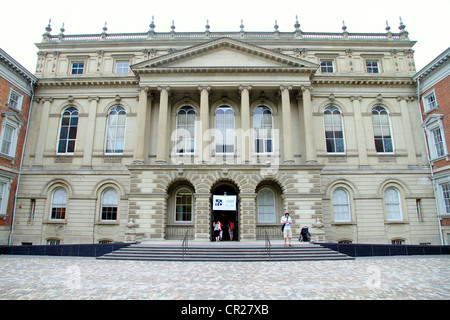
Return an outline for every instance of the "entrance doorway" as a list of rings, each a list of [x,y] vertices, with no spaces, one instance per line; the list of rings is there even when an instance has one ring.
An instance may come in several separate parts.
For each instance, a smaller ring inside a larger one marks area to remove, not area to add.
[[[222,223],[222,236],[221,241],[239,241],[239,215],[238,190],[236,186],[229,182],[222,182],[217,184],[212,188],[211,207],[211,214],[210,229],[211,241],[215,241],[213,223],[219,221]],[[232,239],[230,236],[229,230],[230,222],[234,226]],[[226,203],[230,206],[215,206],[215,200],[224,204]]]

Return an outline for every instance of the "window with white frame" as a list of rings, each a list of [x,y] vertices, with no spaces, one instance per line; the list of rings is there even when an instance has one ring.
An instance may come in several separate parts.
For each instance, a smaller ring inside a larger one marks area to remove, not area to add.
[[[234,153],[235,138],[234,125],[234,112],[232,108],[228,106],[222,106],[217,109],[215,116],[215,135],[216,153]]]
[[[105,153],[112,154],[119,154],[123,153],[124,149],[125,135],[126,117],[126,113],[125,109],[121,106],[115,106],[109,111],[108,115],[108,119],[106,137],[106,144]]]
[[[18,135],[20,129],[21,123],[20,119],[17,116],[3,113],[2,116],[4,117],[1,129],[0,140],[0,154],[6,156],[11,157],[15,157],[17,143]]]
[[[195,129],[196,113],[193,107],[189,106],[184,106],[180,108],[177,114],[176,125],[177,133],[176,131],[177,139],[177,145],[176,147],[177,153],[194,153],[195,145]]]
[[[348,191],[343,188],[338,188],[333,191],[333,205],[334,221],[337,222],[346,222],[351,221],[350,202]]]
[[[325,133],[327,152],[330,153],[343,153],[345,152],[343,132],[342,117],[341,111],[335,106],[327,106],[324,111],[324,119]]]
[[[258,223],[276,223],[276,218],[275,213],[276,215],[275,204],[275,195],[273,191],[269,188],[263,188],[258,192],[257,197]]]
[[[366,63],[366,69],[367,73],[373,74],[377,74],[380,73],[379,66],[379,62],[376,60],[367,60]]]
[[[106,220],[112,221],[117,220],[118,200],[118,195],[117,191],[113,188],[107,188],[102,194],[102,205],[101,220]]]
[[[446,214],[450,214],[450,182],[447,182],[440,184],[441,193],[442,197],[443,207],[444,212],[441,213]]]
[[[183,189],[178,190],[176,194],[175,201],[175,222],[192,222],[193,202],[193,195],[190,190],[186,188],[181,188]]]
[[[321,60],[320,63],[320,69],[322,73],[334,73],[334,65],[333,60]]]
[[[66,212],[67,192],[64,188],[60,187],[59,187],[54,190],[52,194],[51,211],[51,219],[59,219],[57,220],[65,219]]]
[[[372,109],[372,122],[373,126],[375,147],[377,152],[382,153],[393,153],[393,143],[391,135],[390,122],[389,114],[385,108],[381,106],[377,106]]]
[[[116,68],[115,73],[118,74],[127,74],[129,71],[129,61],[117,61],[116,64]]]
[[[23,95],[19,93],[19,92],[12,88],[11,87],[8,102],[8,106],[15,109],[20,110],[21,110],[23,98]]]
[[[269,153],[273,152],[273,142],[272,137],[273,123],[273,119],[271,110],[266,106],[259,106],[255,108],[253,116],[253,126],[255,137],[255,153]]]
[[[438,106],[436,98],[435,92],[433,89],[433,91],[424,95],[422,99],[424,108],[424,112],[426,113],[432,110],[437,108]]]
[[[6,216],[9,196],[10,184],[11,186],[11,180],[5,177],[0,177],[0,216]]]
[[[390,187],[385,190],[384,198],[386,215],[386,220],[391,221],[398,221],[402,220],[401,200],[399,191],[394,187]]]
[[[58,146],[57,152],[61,154],[69,153],[73,153],[75,149],[78,125],[79,114],[78,113],[78,109],[74,107],[69,107],[64,110],[61,118],[61,122]]]
[[[430,114],[424,122],[424,125],[427,137],[429,152],[431,160],[435,160],[447,156],[447,151],[443,121],[443,115],[435,114]]]
[[[71,69],[71,74],[74,75],[78,75],[83,74],[84,70],[85,64],[84,62],[72,62]]]

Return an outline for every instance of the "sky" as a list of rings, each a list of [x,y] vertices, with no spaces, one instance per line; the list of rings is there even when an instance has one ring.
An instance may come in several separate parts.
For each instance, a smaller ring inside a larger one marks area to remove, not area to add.
[[[35,72],[38,50],[34,43],[41,42],[46,27],[51,19],[52,35],[58,35],[64,22],[65,34],[90,34],[101,33],[106,21],[109,33],[122,33],[147,32],[153,16],[156,27],[154,32],[169,32],[173,21],[177,32],[203,32],[208,19],[211,31],[239,31],[242,18],[245,31],[273,31],[276,19],[280,32],[293,32],[297,15],[303,32],[342,32],[341,28],[344,20],[348,33],[384,33],[387,20],[393,33],[399,32],[400,16],[409,34],[410,40],[418,41],[414,47],[417,72],[450,46],[450,29],[447,16],[450,11],[450,0],[347,0],[343,1],[335,0],[228,0],[224,1],[210,0],[129,0],[125,1],[81,0],[68,2],[57,0],[16,0],[3,3],[0,21],[0,47],[31,72]]]

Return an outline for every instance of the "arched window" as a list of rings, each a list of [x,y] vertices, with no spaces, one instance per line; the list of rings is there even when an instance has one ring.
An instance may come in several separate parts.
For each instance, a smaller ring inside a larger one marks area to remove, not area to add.
[[[230,107],[226,106],[222,106],[217,109],[215,116],[215,124],[216,132],[215,130],[216,152],[219,153],[234,153],[235,136],[234,131],[234,112]]]
[[[327,152],[332,153],[341,153],[345,152],[343,133],[342,119],[342,115],[340,110],[335,106],[329,106],[325,108],[324,113],[325,134],[326,142]]]
[[[276,221],[275,214],[276,216],[275,203],[275,194],[271,189],[267,188],[263,188],[258,192],[257,199],[258,221],[260,223],[275,223]]]
[[[115,106],[109,111],[108,116],[107,128],[106,137],[106,144],[105,153],[123,153],[124,149],[125,134],[126,112],[124,108],[120,106]]]
[[[269,153],[273,152],[272,137],[273,122],[272,113],[268,107],[264,106],[258,106],[255,110],[253,116],[253,126],[255,134],[255,149],[256,153]]]
[[[399,191],[395,188],[394,187],[390,187],[386,189],[384,196],[385,203],[386,217],[387,220],[402,220],[401,203],[400,195]]]
[[[118,195],[117,191],[113,188],[107,188],[102,194],[102,207],[101,220],[117,220],[118,199]]]
[[[194,153],[195,147],[195,126],[196,114],[194,108],[189,106],[184,106],[178,111],[177,116],[177,122],[176,126],[177,130],[177,153]]]
[[[192,222],[193,197],[192,192],[186,188],[182,188],[176,193],[175,206],[175,222]]]
[[[76,139],[77,135],[78,119],[79,116],[78,109],[74,107],[69,107],[64,110],[62,115],[61,122],[59,138],[58,147],[58,153],[73,153],[75,149]]]
[[[51,211],[51,219],[65,219],[66,208],[67,194],[66,190],[61,187],[59,187],[54,190],[52,194]]]
[[[333,203],[334,221],[351,221],[350,204],[348,191],[343,188],[338,188],[334,190],[333,195]]]
[[[391,134],[389,114],[385,108],[381,106],[377,106],[372,109],[372,117],[373,129],[374,133],[375,147],[377,152],[393,152],[393,144]]]

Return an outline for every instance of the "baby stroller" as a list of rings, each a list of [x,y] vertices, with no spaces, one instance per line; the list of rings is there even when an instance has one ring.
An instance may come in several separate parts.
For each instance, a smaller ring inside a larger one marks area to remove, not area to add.
[[[310,234],[307,226],[304,226],[301,230],[300,234],[299,241],[308,242],[310,241]]]

